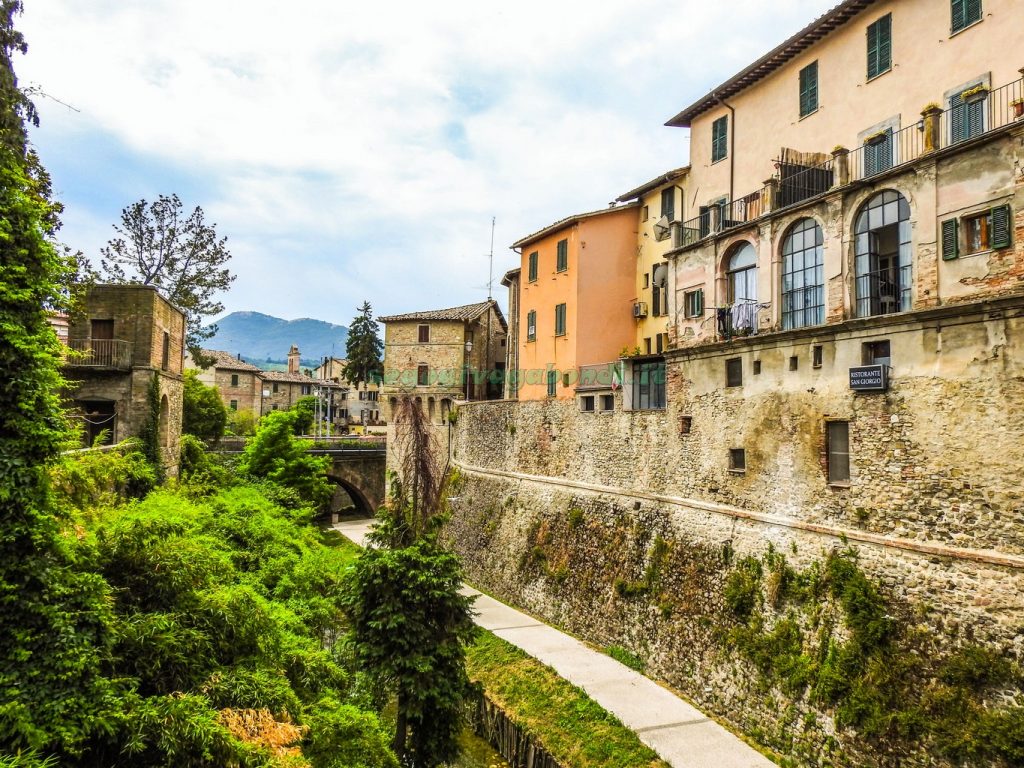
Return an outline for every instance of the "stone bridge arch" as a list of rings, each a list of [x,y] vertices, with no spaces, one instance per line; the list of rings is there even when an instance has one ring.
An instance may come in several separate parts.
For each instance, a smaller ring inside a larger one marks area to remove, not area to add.
[[[327,474],[328,478],[346,492],[355,504],[358,514],[370,517],[374,516],[385,500],[385,459],[384,450],[367,456],[365,451],[357,455],[342,453],[334,453],[331,457],[332,461]]]

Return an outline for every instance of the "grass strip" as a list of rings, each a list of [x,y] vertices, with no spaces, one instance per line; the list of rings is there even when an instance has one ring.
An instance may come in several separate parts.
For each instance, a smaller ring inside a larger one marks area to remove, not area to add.
[[[489,696],[514,720],[533,734],[562,765],[574,768],[667,768],[667,763],[659,759],[655,752],[640,741],[637,735],[595,702],[583,691],[562,678],[553,670],[507,642],[486,631],[481,631],[479,639],[467,652],[467,668],[470,678],[481,683]]]

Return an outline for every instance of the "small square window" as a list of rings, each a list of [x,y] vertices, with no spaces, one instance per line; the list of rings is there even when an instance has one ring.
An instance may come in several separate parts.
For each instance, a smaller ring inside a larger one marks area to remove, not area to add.
[[[429,343],[430,339],[430,326],[425,324],[418,325],[418,339],[419,343]]]
[[[742,386],[742,358],[731,358],[726,361],[726,387],[737,387]]]
[[[789,361],[789,371],[798,371],[799,360],[798,356],[790,356]]]
[[[729,450],[729,469],[734,472],[745,472],[746,468],[745,453],[745,449],[741,448],[733,448]]]
[[[692,429],[692,416],[684,415],[680,417],[680,434],[686,435],[691,433]]]
[[[591,395],[589,396],[582,396],[580,399],[580,410],[583,412],[595,412],[595,397]]]
[[[684,292],[684,316],[687,318],[697,318],[702,317],[704,313],[703,300],[703,289]]]
[[[649,206],[644,205],[641,210],[641,220],[645,222],[649,220]]]
[[[879,340],[881,341],[865,342],[862,346],[862,365],[891,365],[891,348],[889,340]]]
[[[644,273],[643,276],[643,288],[645,289],[649,288],[650,283],[649,280],[650,276],[649,273]]]
[[[761,360],[755,360],[752,364],[752,375],[759,375],[761,372]]]
[[[238,409],[238,401],[236,400],[230,400],[229,405],[230,410],[235,411],[239,410]]]
[[[814,345],[812,348],[812,368],[821,368],[823,361],[823,347],[820,345]]]
[[[600,402],[601,410],[606,412],[614,410],[614,395],[608,394],[600,395]]]

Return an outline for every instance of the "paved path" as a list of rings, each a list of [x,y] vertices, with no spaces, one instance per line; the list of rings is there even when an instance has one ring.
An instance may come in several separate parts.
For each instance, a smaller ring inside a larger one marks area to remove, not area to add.
[[[594,650],[568,635],[467,586],[464,593],[478,596],[474,604],[477,624],[509,642],[555,670],[560,676],[584,690],[600,705],[637,733],[638,737],[675,768],[772,768],[775,764],[726,729],[680,698],[651,680],[604,654]],[[338,522],[334,528],[361,546],[372,520]]]

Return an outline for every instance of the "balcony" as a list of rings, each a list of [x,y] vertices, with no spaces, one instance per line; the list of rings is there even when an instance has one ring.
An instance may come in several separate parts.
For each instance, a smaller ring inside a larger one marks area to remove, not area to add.
[[[65,359],[65,365],[72,368],[110,369],[111,370],[130,370],[132,360],[132,342],[114,339],[73,339],[66,343],[69,351]]]
[[[832,190],[857,182],[865,181],[938,152],[986,135],[1016,122],[1024,122],[1024,78],[992,90],[982,87],[968,90],[945,109],[935,106],[923,111],[921,120],[898,131],[886,130],[867,138],[862,145],[852,150],[837,147],[828,159],[817,163],[803,164],[781,159],[775,159],[776,173],[759,190],[733,200],[704,208],[698,216],[682,222],[671,222],[673,250],[688,248],[708,238],[752,222],[765,215],[791,208]]]

